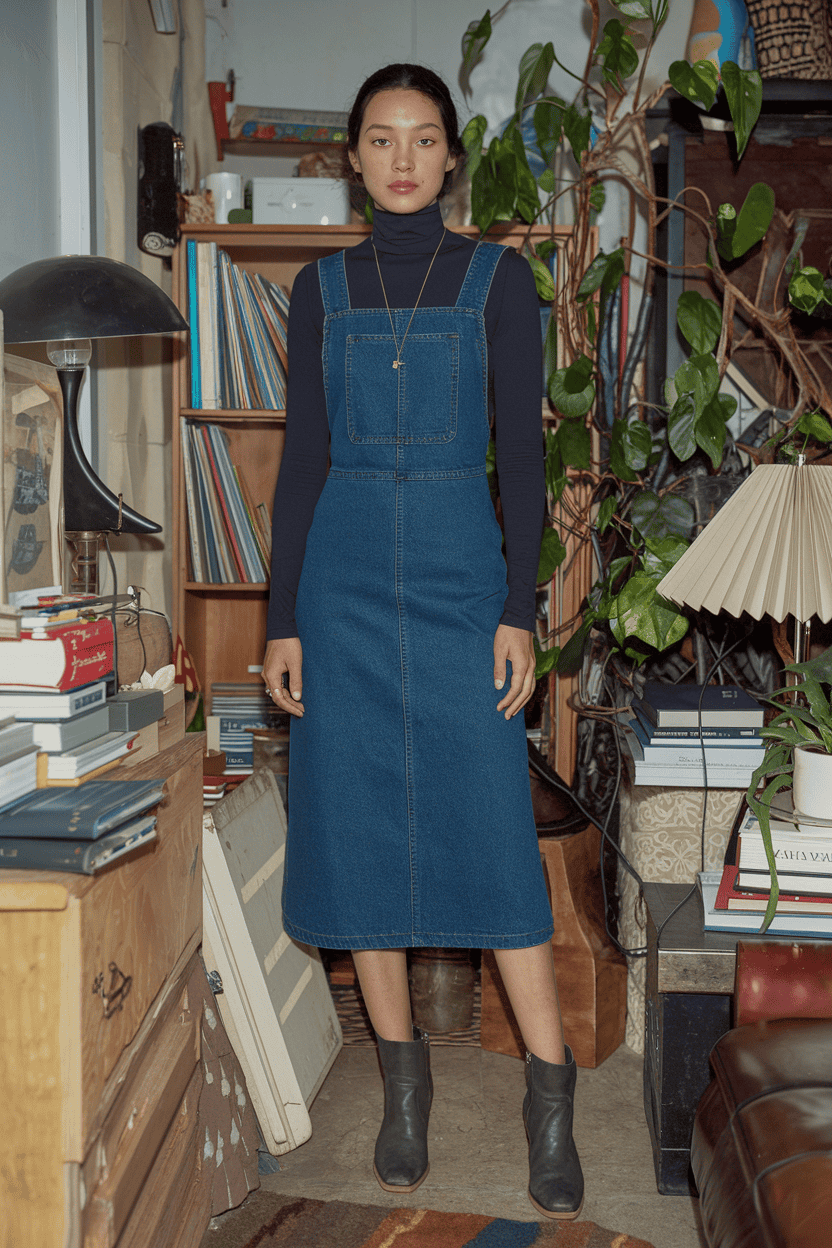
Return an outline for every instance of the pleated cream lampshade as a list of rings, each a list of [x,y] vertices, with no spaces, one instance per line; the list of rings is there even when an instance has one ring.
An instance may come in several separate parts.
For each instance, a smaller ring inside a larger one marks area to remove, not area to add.
[[[758,620],[765,614],[781,623],[788,614],[803,622],[815,617],[826,623],[832,616],[832,465],[759,465],[717,513],[657,587],[659,593],[676,604],[717,614],[721,609],[738,618],[745,611]]]

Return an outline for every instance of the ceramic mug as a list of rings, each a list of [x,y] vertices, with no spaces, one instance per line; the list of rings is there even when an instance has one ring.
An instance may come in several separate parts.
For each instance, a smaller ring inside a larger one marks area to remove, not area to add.
[[[238,174],[225,172],[218,172],[207,175],[203,180],[204,189],[211,191],[215,215],[215,221],[219,224],[228,224],[228,213],[233,209],[243,208],[243,193],[242,176]]]

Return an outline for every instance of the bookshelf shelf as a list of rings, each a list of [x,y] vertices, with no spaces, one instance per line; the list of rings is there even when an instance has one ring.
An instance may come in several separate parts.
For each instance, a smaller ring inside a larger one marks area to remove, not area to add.
[[[174,350],[173,385],[173,626],[195,663],[210,714],[210,686],[217,681],[254,680],[247,669],[262,662],[265,644],[268,585],[238,582],[215,584],[193,580],[189,557],[187,508],[183,463],[183,421],[221,424],[228,439],[231,460],[241,469],[254,502],[271,508],[285,437],[285,411],[275,410],[197,410],[190,407],[187,335],[181,334]],[[305,264],[361,242],[371,233],[368,225],[243,225],[187,224],[181,228],[181,241],[173,256],[173,298],[187,317],[186,247],[188,240],[216,243],[238,267],[259,274],[291,291],[295,276]],[[502,223],[489,233],[489,238],[518,248],[551,235],[550,227]],[[476,226],[456,229],[471,238],[480,237]],[[570,228],[555,225],[554,236],[565,240]]]

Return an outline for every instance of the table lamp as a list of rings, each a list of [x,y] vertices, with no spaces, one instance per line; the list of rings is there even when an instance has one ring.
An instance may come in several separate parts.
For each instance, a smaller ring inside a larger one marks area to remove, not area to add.
[[[737,618],[745,611],[758,621],[765,614],[782,623],[788,614],[795,618],[795,663],[807,660],[812,617],[827,623],[832,616],[832,532],[829,521],[832,510],[832,466],[805,463],[802,455],[796,464],[758,465],[658,584],[657,591],[678,605],[715,614],[724,609]]]
[[[4,316],[6,344],[46,341],[48,357],[56,368],[63,398],[64,420],[63,481],[64,531],[75,547],[72,592],[98,593],[98,548],[103,533],[149,534],[161,532],[161,526],[130,508],[103,483],[92,468],[81,445],[77,419],[78,396],[91,352],[90,339],[172,333],[189,328],[173,302],[151,279],[130,266],[105,257],[65,255],[24,265],[0,282],[0,310]]]

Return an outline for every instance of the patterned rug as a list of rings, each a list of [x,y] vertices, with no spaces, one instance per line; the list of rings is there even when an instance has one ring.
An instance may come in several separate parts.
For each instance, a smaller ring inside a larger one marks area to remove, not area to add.
[[[599,1227],[589,1221],[530,1223],[462,1213],[444,1213],[423,1209],[397,1209],[313,1200],[257,1191],[238,1209],[217,1220],[217,1229],[207,1231],[200,1248],[533,1248],[653,1248],[646,1241]]]

